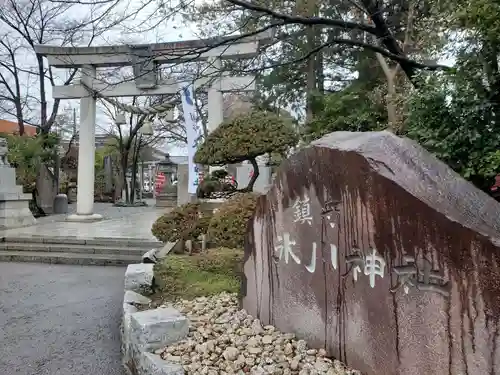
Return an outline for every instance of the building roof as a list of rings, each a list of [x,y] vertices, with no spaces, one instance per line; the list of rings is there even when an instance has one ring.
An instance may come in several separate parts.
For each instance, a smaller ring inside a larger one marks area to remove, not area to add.
[[[174,163],[183,165],[184,164],[188,164],[188,157],[186,156],[181,156],[169,155],[170,158]]]
[[[19,126],[17,122],[15,122],[7,120],[1,120],[0,118],[0,133],[13,134],[19,133]],[[37,128],[34,126],[25,124],[24,126],[25,134],[29,136],[35,136],[36,134]]]

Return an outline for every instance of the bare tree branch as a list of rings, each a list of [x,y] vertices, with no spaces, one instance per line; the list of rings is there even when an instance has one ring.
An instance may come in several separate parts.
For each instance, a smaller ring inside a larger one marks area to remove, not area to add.
[[[241,0],[225,0],[237,6],[250,10],[263,13],[272,17],[280,20],[287,24],[317,25],[322,25],[350,29],[355,29],[372,33],[376,32],[375,28],[371,25],[347,21],[330,19],[322,17],[307,17],[286,15],[256,4]]]
[[[402,69],[411,81],[414,77],[417,69],[426,69],[430,70],[443,69],[447,69],[448,67],[436,64],[426,64],[415,61],[407,57],[394,36],[391,32],[384,18],[381,6],[379,2],[372,0],[362,0],[363,7],[373,22],[374,26],[358,22],[352,22],[322,17],[308,17],[294,16],[281,13],[260,5],[243,0],[224,0],[243,9],[261,13],[283,22],[283,24],[297,24],[306,26],[319,25],[326,27],[331,27],[350,30],[360,30],[376,36],[385,48],[355,40],[343,38],[337,38],[330,40],[329,44],[337,43],[365,48],[381,54],[399,63]],[[320,49],[325,48],[324,44]]]
[[[75,41],[85,39],[87,45],[91,45],[97,36],[102,35],[108,28],[117,24],[118,20],[109,21],[111,12],[120,1],[116,0],[108,2],[109,6],[92,7],[86,12],[80,13],[73,11],[74,4],[57,2],[48,0],[6,0],[0,11],[0,26],[4,26],[3,30],[8,30],[1,41],[0,48],[8,51],[7,45],[8,41],[14,41],[17,48],[23,48],[23,53],[15,51],[11,56],[8,70],[6,64],[0,65],[0,70],[4,69],[10,77],[3,76],[6,83],[19,83],[20,92],[9,93],[17,104],[16,116],[21,127],[27,113],[32,111],[28,102],[37,102],[39,120],[35,125],[39,127],[43,134],[47,134],[55,120],[60,106],[60,99],[53,100],[49,109],[49,100],[46,94],[47,84],[54,86],[57,78],[53,73],[52,69],[46,67],[42,56],[37,56],[34,50],[35,45],[57,42],[61,45],[74,45]],[[76,74],[75,68],[64,81],[63,85],[70,85]],[[33,89],[32,76],[37,78],[37,96],[27,93]],[[31,68],[21,67],[19,63],[22,58],[22,65],[31,64],[32,57],[36,57]],[[20,80],[26,81],[23,88]],[[16,74],[12,71],[15,64]]]

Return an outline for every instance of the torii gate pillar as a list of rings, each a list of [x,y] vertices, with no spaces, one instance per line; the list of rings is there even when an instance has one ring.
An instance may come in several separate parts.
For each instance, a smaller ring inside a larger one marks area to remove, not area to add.
[[[221,85],[221,81],[219,80],[212,84],[208,90],[208,116],[207,127],[209,133],[215,130],[223,121],[223,95]],[[214,58],[209,60],[211,65],[210,70],[213,72],[218,72],[221,70],[222,66],[221,60],[218,58]]]
[[[80,126],[78,134],[79,141],[78,158],[78,178],[77,201],[77,209],[76,214],[68,215],[67,221],[97,221],[102,219],[102,216],[93,212],[94,204],[94,183],[95,177],[94,173],[95,155],[95,137],[96,115],[96,98],[90,93],[80,99]],[[86,65],[82,67],[82,72],[81,81],[89,87],[93,87],[93,81],[96,77],[96,66]]]

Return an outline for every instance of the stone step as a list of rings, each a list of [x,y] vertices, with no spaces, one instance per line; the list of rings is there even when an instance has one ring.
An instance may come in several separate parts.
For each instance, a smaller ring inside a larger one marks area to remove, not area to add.
[[[75,245],[104,246],[126,247],[130,247],[146,249],[146,251],[155,248],[159,248],[163,246],[163,243],[153,240],[130,238],[97,237],[91,238],[80,238],[73,236],[41,236],[31,235],[27,236],[15,235],[10,236],[5,236],[1,237],[1,242],[27,243],[46,244],[62,244],[66,245],[70,244]]]
[[[9,251],[0,250],[0,262],[32,262],[58,264],[87,265],[110,266],[123,266],[141,262],[141,258],[140,256],[105,254],[89,254],[75,253],[53,252],[45,252]]]
[[[31,252],[47,252],[70,253],[93,254],[117,254],[135,256],[141,256],[152,248],[132,247],[106,246],[73,244],[53,243],[31,243],[27,242],[23,243],[13,242],[4,242],[0,244],[0,250],[8,251]]]

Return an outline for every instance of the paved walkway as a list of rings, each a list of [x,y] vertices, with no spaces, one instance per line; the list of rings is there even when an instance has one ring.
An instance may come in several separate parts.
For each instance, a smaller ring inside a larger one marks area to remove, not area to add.
[[[123,297],[123,281],[124,269],[119,267],[94,267],[17,263],[0,263],[0,321],[2,325],[0,332],[0,374],[11,375],[124,375],[121,364],[119,328],[121,304]]]
[[[65,222],[66,215],[58,215],[50,216],[38,219],[38,224],[33,226],[0,231],[0,235],[20,235],[24,236],[28,235],[61,237],[72,236],[83,238],[103,237],[110,238],[134,238],[151,240],[155,239],[151,233],[151,229],[152,225],[159,215],[165,212],[165,209],[158,209],[153,206],[147,207],[114,207],[110,204],[95,204],[95,212],[101,214],[106,219],[101,221],[91,223]]]
[[[121,363],[119,328],[123,293],[124,267],[93,267],[21,263],[0,263],[0,375],[124,375]],[[118,237],[152,239],[151,228],[153,222],[164,211],[153,207],[121,208],[97,203],[94,211],[104,216],[106,220],[93,223],[72,223],[64,221],[65,216],[60,215],[41,218],[36,226],[1,231],[0,235],[25,235],[95,237]]]
[[[156,211],[162,210],[155,207],[155,199],[149,199],[145,201],[148,203],[148,206],[131,207],[117,207],[110,203],[104,203],[94,202],[94,213],[97,213],[101,215],[106,219],[114,219],[126,216],[132,213],[136,213]],[[65,221],[66,215],[49,215],[38,219],[37,218],[38,222],[42,223],[58,221]],[[76,213],[76,203],[68,205],[68,214]]]

